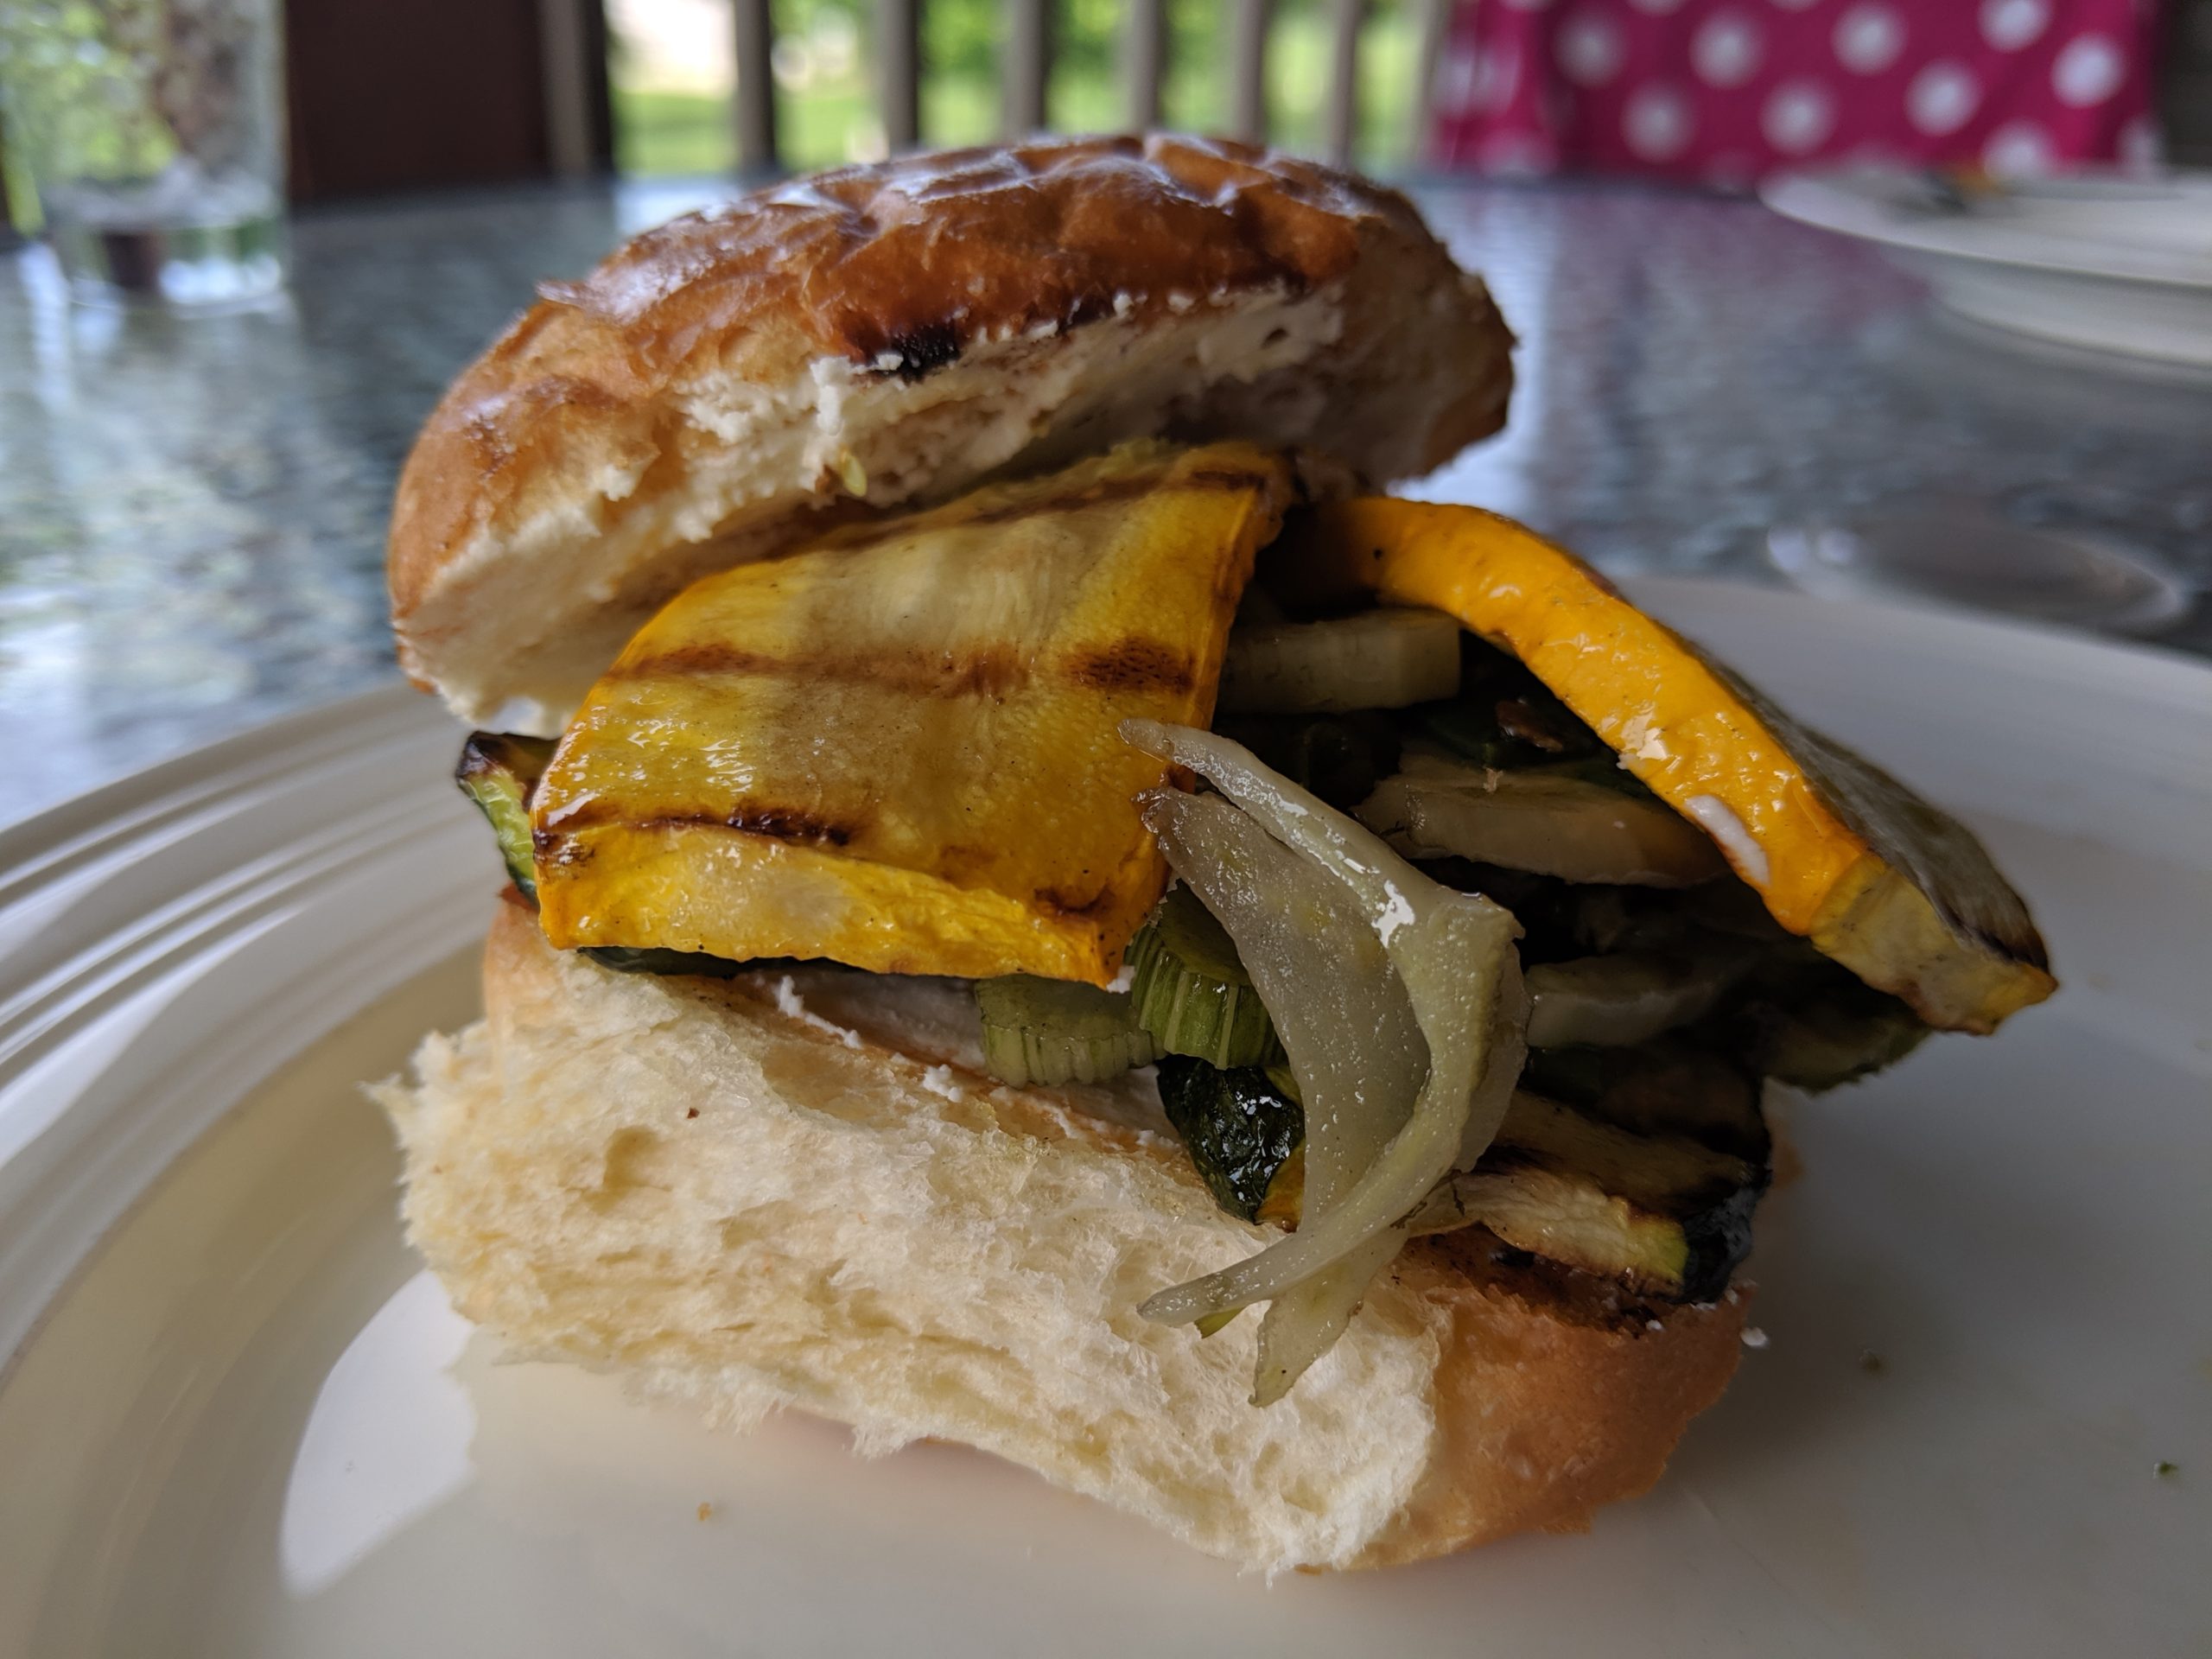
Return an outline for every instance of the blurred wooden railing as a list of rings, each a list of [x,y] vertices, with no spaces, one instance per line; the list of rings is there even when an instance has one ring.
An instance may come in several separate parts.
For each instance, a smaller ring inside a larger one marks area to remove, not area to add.
[[[736,33],[735,119],[740,169],[748,175],[773,174],[779,167],[770,0],[734,0]],[[1053,56],[1052,0],[999,0],[1004,10],[1001,51],[1001,131],[1010,138],[1044,130],[1048,126],[1047,95]],[[874,21],[879,112],[887,145],[894,154],[919,143],[920,22],[925,0],[876,0]],[[1221,0],[1227,8],[1228,133],[1257,143],[1271,137],[1265,70],[1274,0]],[[1124,0],[1122,47],[1126,121],[1132,129],[1158,125],[1170,62],[1165,0]],[[1351,162],[1359,116],[1358,45],[1370,0],[1325,0],[1332,49],[1321,149],[1328,160]],[[1416,149],[1426,130],[1432,79],[1450,0],[1406,0],[1415,38],[1414,75],[1406,88]]]

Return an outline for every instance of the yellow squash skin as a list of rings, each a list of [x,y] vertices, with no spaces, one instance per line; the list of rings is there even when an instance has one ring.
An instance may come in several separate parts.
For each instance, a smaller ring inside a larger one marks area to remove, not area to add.
[[[1666,802],[1706,828],[1779,922],[1878,988],[1900,996],[1935,1027],[1983,1033],[2056,989],[2044,949],[2024,906],[1968,831],[1848,751],[1796,724],[1726,670],[1631,605],[1588,565],[1515,522],[1475,508],[1363,497],[1301,514],[1267,563],[1271,582],[1312,602],[1368,593],[1385,602],[1439,608],[1520,659],[1621,755],[1627,767]]]
[[[583,703],[531,801],[542,924],[554,945],[656,946],[740,958],[820,957],[881,972],[983,976],[1018,972],[1105,984],[1166,883],[1166,865],[1139,819],[1134,798],[1166,780],[1166,765],[1123,744],[1116,729],[1128,717],[1209,723],[1231,619],[1260,546],[1274,536],[1292,483],[1286,462],[1245,444],[1187,448],[1132,446],[1050,477],[988,488],[918,517],[842,531],[801,554],[703,578],[644,627]]]

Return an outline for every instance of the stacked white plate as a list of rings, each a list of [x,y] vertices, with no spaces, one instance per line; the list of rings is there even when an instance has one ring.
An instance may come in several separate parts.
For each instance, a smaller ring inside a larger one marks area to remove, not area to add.
[[[2212,367],[2212,173],[2087,174],[2055,179],[2006,181],[1966,188],[1919,172],[1864,166],[1778,175],[1760,194],[1770,207],[1792,219],[1879,245],[1900,264],[1926,277],[1940,302],[1956,314],[2016,334],[2196,368]]]

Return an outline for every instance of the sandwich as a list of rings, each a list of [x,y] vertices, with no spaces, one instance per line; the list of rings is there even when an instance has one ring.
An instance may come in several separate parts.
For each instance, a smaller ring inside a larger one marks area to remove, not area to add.
[[[2031,918],[1969,831],[1643,614],[1575,556],[1499,516],[1384,493],[1503,424],[1512,340],[1491,300],[1397,194],[1332,168],[1229,143],[1151,136],[901,158],[785,184],[640,235],[579,283],[553,286],[451,387],[407,461],[395,505],[389,570],[402,664],[471,724],[456,777],[486,816],[506,879],[484,956],[485,1014],[377,1090],[404,1148],[406,1227],[458,1308],[518,1355],[604,1366],[729,1427],[791,1408],[846,1422],[866,1452],[927,1437],[982,1447],[1255,1572],[1402,1563],[1527,1529],[1580,1529],[1599,1506],[1643,1491],[1735,1368],[1751,1290],[1741,1276],[1775,1161],[1767,1094],[1848,1084],[1940,1031],[1985,1033],[2055,988]]]

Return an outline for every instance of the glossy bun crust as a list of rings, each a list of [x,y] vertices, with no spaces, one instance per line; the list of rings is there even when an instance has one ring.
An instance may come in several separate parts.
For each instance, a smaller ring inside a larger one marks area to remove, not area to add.
[[[700,574],[785,549],[843,519],[955,495],[989,473],[1048,465],[1135,436],[1239,437],[1304,449],[1370,483],[1422,473],[1502,424],[1510,382],[1508,334],[1480,281],[1461,271],[1402,196],[1325,167],[1229,143],[1157,137],[1065,141],[906,158],[793,181],[646,232],[580,283],[556,284],[457,380],[430,417],[404,469],[395,507],[388,569],[403,664],[471,718],[551,728],[650,611]]]

